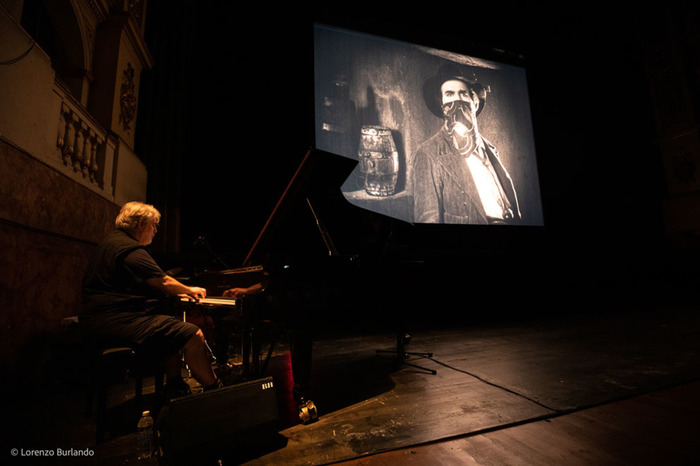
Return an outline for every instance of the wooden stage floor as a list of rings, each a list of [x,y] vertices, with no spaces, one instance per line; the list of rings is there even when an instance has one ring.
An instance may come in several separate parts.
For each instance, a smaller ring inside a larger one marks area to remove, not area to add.
[[[430,358],[412,358],[408,361],[437,372],[432,374],[410,366],[396,367],[392,358],[376,354],[377,349],[393,349],[395,336],[384,332],[346,332],[323,335],[314,345],[313,399],[319,410],[319,420],[307,425],[297,424],[289,398],[288,352],[283,345],[275,352],[269,368],[280,400],[281,442],[245,458],[224,458],[221,464],[276,465],[334,464],[355,465],[415,464],[420,465],[549,465],[570,464],[593,465],[676,465],[700,463],[695,441],[700,435],[700,318],[696,308],[685,307],[654,312],[630,310],[507,323],[484,322],[449,328],[414,329],[408,351],[433,352]],[[31,464],[26,459],[9,457],[10,448],[90,448],[92,456],[63,464],[135,464],[135,421],[98,446],[94,441],[94,419],[82,415],[83,394],[74,387],[59,386],[46,393],[36,390],[16,405],[23,416],[3,455],[19,464]],[[123,384],[123,397],[116,396],[116,408],[127,405],[132,384]]]

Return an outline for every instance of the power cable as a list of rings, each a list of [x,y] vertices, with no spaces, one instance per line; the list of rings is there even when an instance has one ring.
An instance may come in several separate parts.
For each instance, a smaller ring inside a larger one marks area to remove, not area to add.
[[[454,367],[428,356],[428,359],[442,366],[460,373],[467,375],[476,379],[486,384],[504,391],[524,399],[541,407],[553,412],[560,412],[560,410],[547,406],[540,402],[522,394],[503,386],[489,381],[478,375],[471,372]]]

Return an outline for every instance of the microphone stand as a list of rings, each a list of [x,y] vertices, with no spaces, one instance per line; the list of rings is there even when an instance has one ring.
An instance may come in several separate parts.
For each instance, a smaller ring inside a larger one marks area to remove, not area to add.
[[[406,362],[411,356],[422,358],[432,358],[433,354],[432,352],[407,352],[405,348],[411,341],[411,336],[403,330],[404,325],[398,323],[396,331],[396,350],[376,350],[376,355],[385,354],[394,354],[396,364],[399,368],[403,365],[412,367],[436,376],[437,372],[438,371]],[[382,256],[386,254],[393,237],[394,230],[392,226],[389,232],[388,238],[384,246],[384,250]]]
[[[216,262],[221,263],[224,267],[225,270],[230,268],[226,262],[217,254],[211,248],[206,237],[202,235],[200,235],[193,244],[193,246],[204,245],[207,251],[212,255],[214,259],[212,264],[216,264]]]

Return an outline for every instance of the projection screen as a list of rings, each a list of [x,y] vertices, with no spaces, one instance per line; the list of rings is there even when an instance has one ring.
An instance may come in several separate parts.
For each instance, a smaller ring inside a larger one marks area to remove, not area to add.
[[[341,187],[344,198],[356,206],[412,223],[484,224],[495,225],[544,225],[526,70],[521,67],[329,26],[316,24],[314,28],[314,63],[315,147],[323,151],[357,160],[359,164]]]

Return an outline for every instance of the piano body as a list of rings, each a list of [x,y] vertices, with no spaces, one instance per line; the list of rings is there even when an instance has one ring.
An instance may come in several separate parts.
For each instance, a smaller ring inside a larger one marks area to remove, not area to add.
[[[274,314],[291,328],[310,329],[338,325],[345,327],[350,322],[377,315],[372,309],[391,287],[391,275],[384,271],[390,262],[387,258],[388,246],[395,220],[353,205],[344,198],[340,188],[358,164],[356,160],[312,149],[306,155],[277,203],[243,262],[244,267],[261,263],[269,280],[266,292]]]
[[[244,288],[265,281],[264,268],[260,265],[243,267],[232,269],[228,269],[217,271],[212,271],[208,270],[197,275],[196,278],[196,285],[206,288],[208,296],[217,297],[223,296],[226,290],[236,287]]]
[[[209,299],[199,303],[213,307],[222,304],[218,297],[228,288],[247,287],[255,283],[265,283],[262,295],[238,299],[235,306],[250,310],[245,321],[249,329],[244,346],[250,346],[252,361],[244,370],[251,370],[250,377],[261,377],[259,348],[254,331],[261,320],[270,320],[283,327],[290,338],[291,359],[294,382],[294,394],[300,406],[300,413],[309,411],[312,404],[309,400],[313,335],[321,327],[377,315],[370,309],[377,301],[377,297],[386,291],[386,284],[375,278],[384,274],[378,272],[390,233],[386,223],[392,220],[353,206],[343,198],[340,187],[356,165],[357,161],[311,149],[303,159],[256,239],[240,268],[204,273],[194,278],[191,284],[207,288]]]

